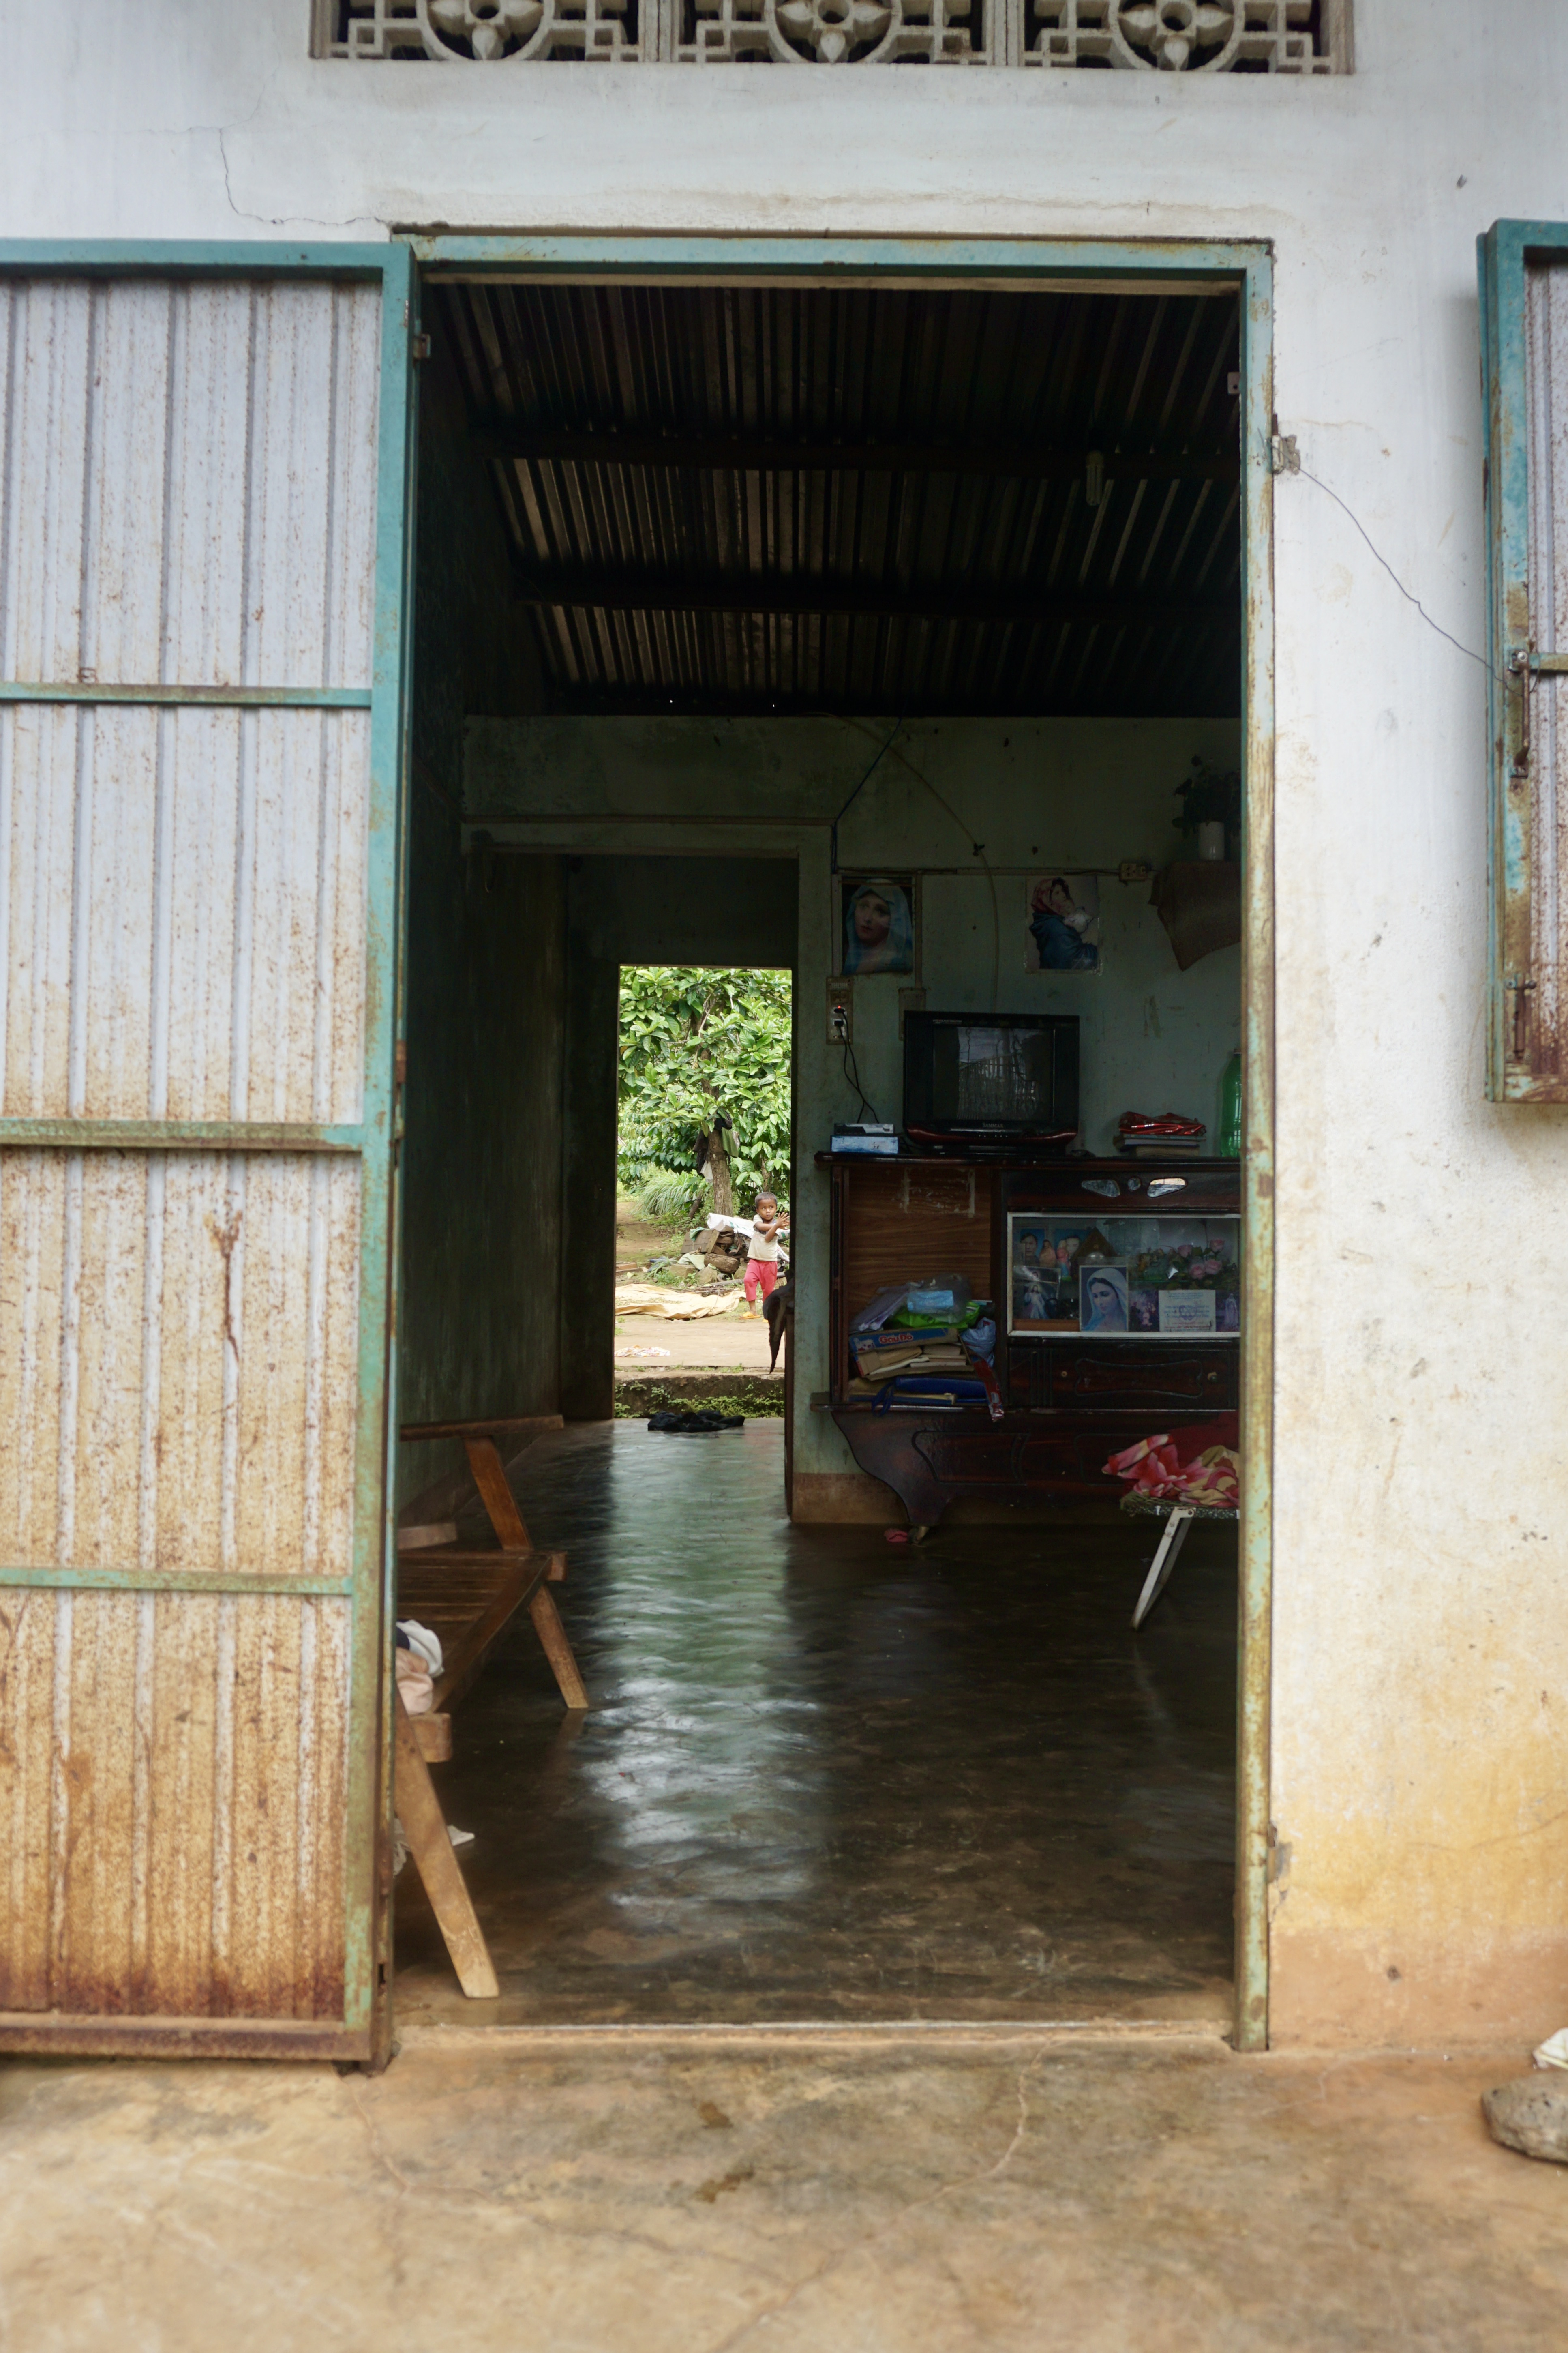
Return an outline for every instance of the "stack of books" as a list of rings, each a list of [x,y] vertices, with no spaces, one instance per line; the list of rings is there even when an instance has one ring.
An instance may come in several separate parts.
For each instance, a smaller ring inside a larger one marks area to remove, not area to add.
[[[851,1345],[858,1375],[848,1385],[849,1395],[876,1395],[886,1382],[903,1376],[973,1377],[970,1354],[960,1345],[956,1326],[915,1331],[886,1329],[880,1332],[853,1335]]]
[[[1163,1158],[1201,1154],[1206,1133],[1204,1123],[1170,1113],[1155,1117],[1131,1113],[1121,1116],[1116,1144],[1121,1155],[1141,1158]]]

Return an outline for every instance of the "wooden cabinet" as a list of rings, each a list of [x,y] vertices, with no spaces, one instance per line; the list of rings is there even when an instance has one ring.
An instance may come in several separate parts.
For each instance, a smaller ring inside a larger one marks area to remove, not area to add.
[[[1005,1506],[1116,1499],[1121,1487],[1102,1467],[1109,1454],[1158,1431],[1236,1413],[1239,1394],[1238,1339],[1099,1338],[1069,1334],[1008,1337],[1006,1237],[1010,1213],[1084,1219],[1239,1216],[1240,1164],[1227,1162],[1081,1160],[1031,1166],[995,1159],[822,1156],[832,1182],[831,1313],[832,1383],[827,1405],[860,1466],[895,1490],[916,1525],[932,1525],[954,1498],[981,1496]],[[851,1319],[881,1287],[897,1281],[956,1271],[999,1305],[995,1366],[1005,1409],[999,1421],[984,1408],[879,1408],[875,1400],[849,1397]]]

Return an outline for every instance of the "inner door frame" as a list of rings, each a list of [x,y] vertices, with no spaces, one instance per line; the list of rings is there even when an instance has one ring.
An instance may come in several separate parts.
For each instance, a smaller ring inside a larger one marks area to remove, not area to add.
[[[1274,1346],[1275,1036],[1274,902],[1273,253],[1268,242],[754,236],[451,234],[408,231],[405,237],[422,280],[764,284],[791,280],[837,287],[899,282],[1008,290],[1173,291],[1173,283],[1237,290],[1241,326],[1241,463],[1244,816],[1242,1034],[1246,1140],[1243,1168],[1244,1308],[1241,1377],[1241,1449],[1244,1464],[1238,1604],[1235,2047],[1250,2052],[1268,2047]]]

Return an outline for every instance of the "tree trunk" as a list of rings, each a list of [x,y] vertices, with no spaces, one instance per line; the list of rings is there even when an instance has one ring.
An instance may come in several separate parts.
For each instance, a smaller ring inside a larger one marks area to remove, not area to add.
[[[715,1211],[731,1216],[735,1210],[731,1171],[724,1130],[716,1124],[709,1136],[707,1148]]]
[[[733,1215],[734,1208],[729,1155],[725,1139],[725,1132],[715,1101],[715,1119],[706,1141],[706,1156],[709,1177],[712,1188],[714,1210],[725,1216]],[[700,1015],[692,1023],[693,1044],[701,1036],[713,1008],[714,999],[711,994],[706,997]],[[699,1074],[699,1085],[710,1098],[716,1099],[719,1091],[711,1077]]]

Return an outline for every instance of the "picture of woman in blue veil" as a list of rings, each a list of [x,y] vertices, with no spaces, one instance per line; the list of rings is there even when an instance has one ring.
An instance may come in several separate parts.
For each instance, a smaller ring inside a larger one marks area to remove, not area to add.
[[[858,885],[844,885],[844,976],[858,976],[882,973],[910,975],[914,970],[914,934],[909,892],[905,886],[879,877]]]
[[[1079,902],[1068,878],[1058,876],[1041,878],[1031,892],[1029,925],[1042,970],[1080,971],[1097,969],[1100,960],[1099,948],[1084,937],[1096,920],[1094,913]]]

